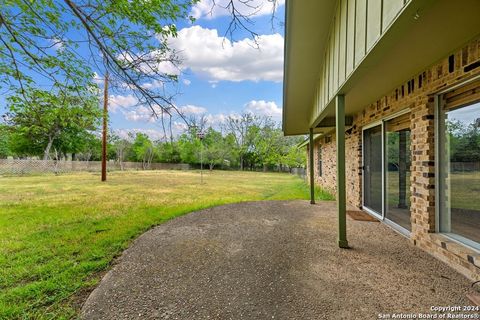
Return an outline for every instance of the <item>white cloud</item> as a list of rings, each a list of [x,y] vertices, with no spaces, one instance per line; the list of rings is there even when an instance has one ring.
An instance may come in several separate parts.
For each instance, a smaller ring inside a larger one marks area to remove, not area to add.
[[[50,39],[50,44],[55,51],[61,50],[64,49],[65,45],[65,43],[62,39],[54,37],[55,38]]]
[[[281,34],[261,35],[257,37],[258,49],[254,40],[247,38],[233,42],[218,34],[216,29],[203,28],[199,25],[179,30],[177,37],[170,39],[170,46],[176,50],[183,62],[183,68],[190,68],[193,72],[205,77],[209,80],[218,81],[242,81],[246,80],[257,81],[265,80],[278,82],[282,81],[283,73],[283,50],[284,40]]]
[[[103,84],[104,82],[104,78],[100,77],[100,75],[98,75],[95,71],[94,73],[93,82],[97,84],[98,85]]]
[[[191,84],[191,81],[187,79],[185,79],[184,78],[183,83],[188,86]]]
[[[122,108],[129,108],[134,106],[138,104],[138,99],[132,95],[130,94],[125,96],[123,95],[110,95],[109,98],[109,103],[110,111],[115,112],[119,107]]]
[[[188,125],[186,123],[182,122],[173,121],[172,127],[173,131],[177,133],[182,132],[188,129]]]
[[[169,61],[162,61],[155,66],[154,70],[155,72],[160,73],[171,75],[176,75],[176,76],[180,75],[181,71],[180,67]]]
[[[218,114],[210,114],[206,115],[206,123],[211,126],[214,127],[221,125],[225,123],[228,116],[222,113]]]
[[[223,113],[213,114],[207,114],[205,118],[206,118],[206,124],[215,128],[220,128],[226,123],[228,118],[239,119],[241,118],[241,115],[235,112],[231,112],[228,114]]]
[[[142,87],[148,90],[162,88],[164,88],[164,82],[160,80],[154,80],[151,82],[149,82],[142,84]]]
[[[178,108],[180,112],[181,112],[186,115],[193,114],[197,114],[195,115],[202,114],[203,114],[207,112],[207,109],[205,108],[193,105],[186,105]]]
[[[197,19],[201,18],[212,19],[221,16],[226,16],[232,14],[228,7],[230,0],[200,0],[192,9],[190,14]],[[250,17],[253,15],[258,16],[270,14],[273,12],[275,2],[270,0],[234,0],[233,3],[240,14]],[[276,0],[277,8],[285,3],[285,0]]]
[[[130,141],[131,137],[130,138],[129,133],[133,134],[134,137],[137,133],[143,133],[147,135],[151,140],[160,140],[165,138],[165,136],[163,132],[158,130],[152,129],[146,129],[137,128],[133,129],[116,129],[115,132],[120,138],[125,139],[129,139]]]
[[[282,109],[276,105],[276,103],[272,101],[257,100],[253,100],[245,104],[245,111],[256,115],[267,116],[274,118],[280,118],[282,114]]]
[[[155,117],[151,109],[147,107],[143,106],[140,106],[128,111],[124,111],[125,118],[128,120],[138,122],[136,121],[149,122],[155,122]]]
[[[120,108],[126,120],[137,122],[144,122],[153,123],[157,121],[157,116],[161,118],[162,110],[161,106],[153,106],[153,111],[150,106],[144,105],[140,105],[138,99],[133,95],[130,94],[126,95],[110,95],[109,99],[110,111],[115,112]],[[176,108],[184,115],[199,115],[207,113],[207,109],[203,107],[187,104]],[[155,110],[156,116],[154,113]]]
[[[161,74],[176,75],[178,76],[181,72],[181,69],[176,65],[176,61],[175,57],[167,54],[161,50],[154,50],[146,54],[142,54],[134,55],[128,52],[123,52],[117,55],[117,59],[130,63],[135,70],[143,73],[149,75],[153,75],[159,73]],[[160,41],[164,41],[163,40],[157,37]]]

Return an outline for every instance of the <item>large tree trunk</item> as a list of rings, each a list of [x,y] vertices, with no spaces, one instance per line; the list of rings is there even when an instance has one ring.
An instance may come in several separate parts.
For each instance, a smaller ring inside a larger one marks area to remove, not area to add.
[[[49,158],[50,150],[52,146],[53,142],[53,138],[51,137],[49,137],[49,141],[45,149],[44,154],[43,160],[48,160]]]
[[[240,170],[243,171],[244,170],[243,163],[243,157],[241,154],[240,159]]]

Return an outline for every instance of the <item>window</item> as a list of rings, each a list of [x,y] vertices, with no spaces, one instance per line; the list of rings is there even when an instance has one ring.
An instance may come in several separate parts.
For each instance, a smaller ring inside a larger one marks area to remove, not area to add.
[[[440,167],[438,168],[439,184],[440,231],[448,234],[460,241],[470,244],[476,247],[480,244],[480,202],[479,198],[480,192],[480,95],[478,91],[480,83],[472,84],[445,94],[440,100],[438,129],[439,137],[439,150],[438,154]]]
[[[411,232],[410,211],[410,167],[411,163],[410,140],[410,112],[384,122],[385,142],[385,207],[385,217]]]
[[[320,176],[321,177],[323,173],[322,170],[322,148],[321,144],[318,144],[317,153],[317,161],[318,169],[317,167],[318,176]]]

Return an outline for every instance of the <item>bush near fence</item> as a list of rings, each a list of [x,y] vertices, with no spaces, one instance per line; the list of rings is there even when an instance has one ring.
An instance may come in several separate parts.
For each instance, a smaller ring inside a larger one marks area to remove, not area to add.
[[[54,173],[56,174],[72,172],[101,172],[101,161],[71,161],[39,160],[11,159],[0,159],[0,175],[18,175],[31,174]],[[150,163],[145,170],[190,170],[190,165],[186,164],[168,163]],[[124,170],[144,170],[142,162],[123,162],[122,165]],[[119,171],[122,169],[120,163],[115,161],[107,161],[107,171]]]

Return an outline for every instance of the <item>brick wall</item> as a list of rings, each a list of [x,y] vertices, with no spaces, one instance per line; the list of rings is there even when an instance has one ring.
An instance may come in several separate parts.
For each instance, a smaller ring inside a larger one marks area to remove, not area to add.
[[[346,131],[346,166],[347,200],[348,204],[360,208],[362,201],[362,127],[391,115],[406,108],[410,108],[411,152],[412,157],[411,172],[411,220],[412,224],[411,241],[416,245],[449,264],[471,279],[480,279],[480,255],[462,246],[460,250],[457,245],[435,233],[435,150],[434,131],[435,121],[434,117],[435,107],[433,95],[454,85],[461,83],[474,76],[480,74],[480,67],[475,67],[480,61],[480,38],[471,42],[453,54],[416,75],[375,102],[366,106],[363,111],[355,115],[352,127]],[[335,136],[333,132],[328,138],[322,137],[315,142],[315,182],[328,190],[334,192],[336,183]],[[322,150],[323,170],[322,177],[318,176],[317,167],[317,149],[320,145]]]

